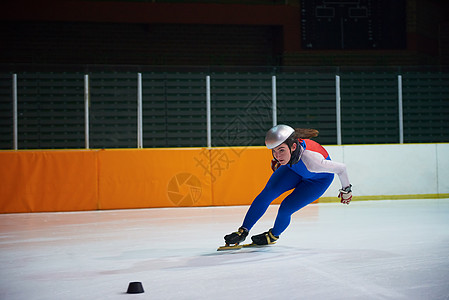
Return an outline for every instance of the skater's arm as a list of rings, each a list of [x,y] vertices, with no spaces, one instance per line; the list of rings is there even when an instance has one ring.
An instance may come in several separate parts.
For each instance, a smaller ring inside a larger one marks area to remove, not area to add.
[[[333,173],[338,175],[342,186],[344,188],[348,187],[350,184],[345,164],[329,160],[324,159],[322,155],[316,152],[305,150],[301,158],[307,168],[311,172],[315,172],[317,173],[322,172],[329,173]]]

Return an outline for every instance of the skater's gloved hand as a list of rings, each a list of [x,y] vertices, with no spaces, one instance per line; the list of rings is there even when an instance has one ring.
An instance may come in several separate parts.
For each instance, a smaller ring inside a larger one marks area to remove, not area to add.
[[[273,171],[273,172],[277,170],[281,165],[276,159],[272,159],[271,162],[271,167]]]
[[[341,200],[341,203],[345,204],[349,204],[352,199],[352,185],[350,185],[344,188],[339,190],[340,192],[338,196]]]

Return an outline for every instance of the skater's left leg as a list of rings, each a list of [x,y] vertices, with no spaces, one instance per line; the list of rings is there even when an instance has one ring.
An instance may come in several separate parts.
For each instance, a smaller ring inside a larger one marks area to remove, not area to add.
[[[333,181],[334,175],[332,174],[324,174],[321,178],[310,181],[301,181],[295,188],[291,194],[286,197],[280,205],[274,225],[271,231],[274,236],[279,236],[290,224],[292,214],[316,200],[323,195]]]

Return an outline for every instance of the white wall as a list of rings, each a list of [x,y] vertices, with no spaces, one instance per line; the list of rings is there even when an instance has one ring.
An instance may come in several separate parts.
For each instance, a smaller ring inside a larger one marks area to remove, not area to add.
[[[353,196],[416,195],[423,194],[438,194],[449,193],[449,144],[396,144],[392,145],[359,145],[337,146],[325,146],[334,161],[344,162],[347,166],[350,180],[353,186]],[[334,197],[338,194],[338,190],[341,186],[337,175],[331,187],[322,197]]]

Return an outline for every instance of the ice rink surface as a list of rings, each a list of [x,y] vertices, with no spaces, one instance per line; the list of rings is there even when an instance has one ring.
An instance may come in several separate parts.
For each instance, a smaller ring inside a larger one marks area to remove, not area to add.
[[[244,299],[449,299],[449,199],[423,199],[419,200],[370,201],[354,202],[347,207],[339,203],[315,204],[309,205],[294,215],[291,225],[275,245],[262,248],[217,252],[216,248],[223,244],[223,236],[237,229],[241,223],[248,207],[218,207],[126,210],[62,213],[0,214],[0,258],[1,272],[0,299]],[[250,233],[257,234],[271,228],[278,206],[272,206]],[[126,294],[128,283],[134,281],[142,282],[145,294]]]

